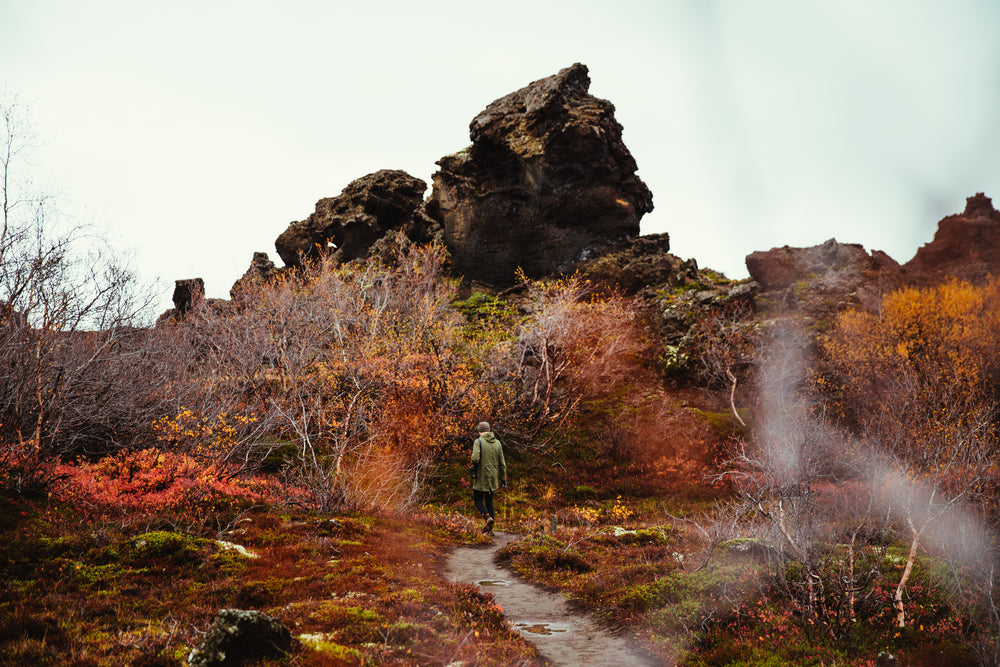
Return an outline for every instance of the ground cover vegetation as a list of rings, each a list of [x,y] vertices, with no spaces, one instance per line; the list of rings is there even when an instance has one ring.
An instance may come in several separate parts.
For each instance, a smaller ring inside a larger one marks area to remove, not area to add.
[[[96,258],[84,229],[56,233],[49,201],[22,185],[25,116],[12,103],[4,106],[3,217],[0,244],[0,662],[5,664],[184,665],[221,608],[255,609],[280,620],[296,640],[289,653],[264,664],[542,664],[534,649],[508,626],[492,595],[441,577],[449,546],[487,541],[474,521],[466,470],[473,425],[488,418],[506,446],[511,485],[498,497],[498,526],[524,536],[499,552],[499,558],[524,577],[566,592],[578,605],[638,640],[668,665],[874,665],[882,652],[907,665],[1000,665],[1000,597],[997,590],[997,405],[1000,398],[1000,351],[994,343],[1000,309],[1000,280],[977,285],[956,281],[887,293],[877,311],[844,309],[820,325],[746,303],[703,312],[684,346],[696,370],[684,379],[671,373],[650,314],[638,302],[575,277],[529,280],[503,295],[465,290],[446,274],[448,256],[441,247],[406,245],[391,256],[342,264],[321,257],[266,281],[244,281],[228,303],[205,301],[184,316],[149,328],[142,292],[127,266],[105,254]]]

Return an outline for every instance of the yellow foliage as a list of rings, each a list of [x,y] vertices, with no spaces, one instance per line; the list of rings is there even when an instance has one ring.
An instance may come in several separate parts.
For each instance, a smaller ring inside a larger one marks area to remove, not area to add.
[[[911,374],[921,385],[944,385],[963,392],[977,391],[997,370],[1000,354],[995,341],[1000,323],[1000,281],[994,279],[982,287],[955,280],[930,288],[903,288],[884,297],[880,314],[852,310],[838,317],[833,333],[822,347],[850,388],[882,393],[877,390],[894,376],[902,373]]]
[[[1000,280],[992,279],[981,287],[957,279],[929,288],[903,288],[885,296],[879,313],[852,311],[840,314],[828,338],[821,345],[828,375],[820,380],[821,386],[834,394],[844,416],[853,416],[859,425],[877,425],[884,432],[891,430],[910,452],[933,451],[940,453],[959,443],[1000,387],[1000,346],[996,345],[1000,323]]]

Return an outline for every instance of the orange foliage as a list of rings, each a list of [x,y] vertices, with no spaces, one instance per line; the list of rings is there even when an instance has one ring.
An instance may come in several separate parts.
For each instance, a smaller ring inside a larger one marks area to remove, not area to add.
[[[565,418],[581,401],[613,392],[617,386],[630,381],[630,375],[642,365],[642,360],[651,348],[630,301],[616,295],[595,295],[591,284],[574,276],[557,280],[536,282],[528,284],[530,317],[523,325],[517,342],[522,372],[531,392],[531,403],[539,408],[544,419],[555,413]]]
[[[224,412],[206,418],[195,414],[191,409],[183,408],[176,415],[162,417],[153,422],[152,427],[157,439],[162,442],[174,452],[183,451],[200,460],[216,460],[224,457],[238,444],[239,434],[239,427],[248,425],[256,421],[255,417],[239,414],[231,416]]]
[[[681,470],[701,470],[709,446],[703,421],[690,414],[658,388],[660,379],[650,370],[654,344],[631,300],[613,293],[595,293],[589,282],[573,277],[536,282],[529,285],[530,317],[522,325],[519,341],[523,379],[542,418],[536,423],[548,433],[575,431],[583,441],[597,441],[614,461],[630,459],[650,469],[669,470],[673,476]]]

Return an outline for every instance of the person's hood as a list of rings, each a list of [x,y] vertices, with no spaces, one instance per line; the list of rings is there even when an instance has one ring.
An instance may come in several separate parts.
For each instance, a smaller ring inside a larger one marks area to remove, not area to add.
[[[480,438],[487,442],[491,443],[496,441],[496,438],[492,432],[488,432],[480,434]]]

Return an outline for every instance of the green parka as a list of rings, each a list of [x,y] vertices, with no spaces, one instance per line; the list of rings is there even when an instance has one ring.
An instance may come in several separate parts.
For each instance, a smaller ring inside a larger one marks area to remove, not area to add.
[[[506,466],[501,442],[496,438],[491,431],[480,435],[474,443],[471,462],[478,467],[473,485],[474,490],[484,492],[495,492],[499,487],[501,482],[507,482]]]

